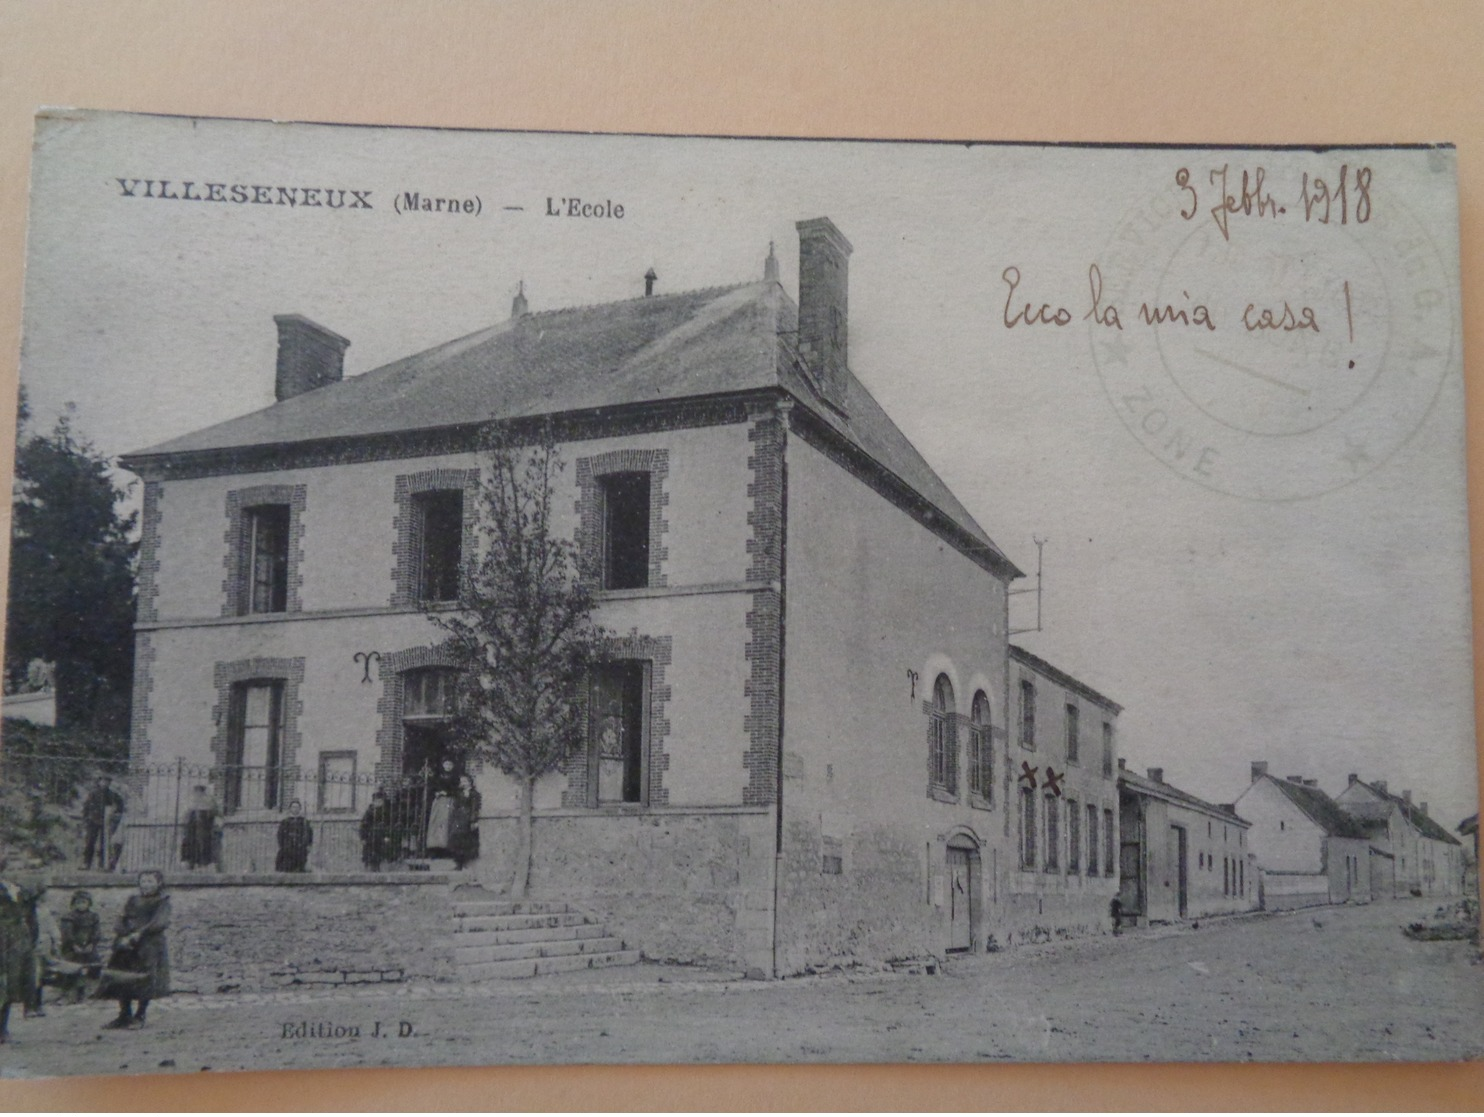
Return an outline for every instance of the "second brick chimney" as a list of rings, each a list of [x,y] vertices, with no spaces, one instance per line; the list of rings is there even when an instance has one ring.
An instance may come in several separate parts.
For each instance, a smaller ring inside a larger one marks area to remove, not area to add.
[[[273,317],[278,329],[278,343],[275,394],[277,400],[282,401],[342,380],[344,353],[350,341],[299,314],[284,314]]]
[[[1268,770],[1268,763],[1264,761],[1255,761],[1251,763],[1251,782],[1255,783],[1266,775]]]
[[[845,374],[848,367],[848,261],[853,248],[828,217],[820,217],[798,222],[799,250],[798,351],[825,400],[841,410],[845,407]]]
[[[1151,767],[1147,769],[1147,778],[1151,781],[1158,783],[1163,783],[1164,771],[1162,767]]]

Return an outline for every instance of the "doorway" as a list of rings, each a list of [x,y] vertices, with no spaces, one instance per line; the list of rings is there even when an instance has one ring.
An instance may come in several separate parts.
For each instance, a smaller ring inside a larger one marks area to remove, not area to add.
[[[1188,845],[1187,832],[1184,827],[1172,825],[1170,829],[1170,855],[1175,864],[1177,872],[1177,902],[1178,918],[1185,919],[1188,912]]]
[[[640,660],[607,664],[594,671],[591,684],[589,729],[590,785],[595,804],[640,803],[645,802],[645,712],[644,707],[646,664]]]
[[[976,932],[976,892],[975,879],[979,861],[978,850],[960,843],[947,848],[949,931],[949,944],[947,948],[949,952],[971,952],[974,947]]]

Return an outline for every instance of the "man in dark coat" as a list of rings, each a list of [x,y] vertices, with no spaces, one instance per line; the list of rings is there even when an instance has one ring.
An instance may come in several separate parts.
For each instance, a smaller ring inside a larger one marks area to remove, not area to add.
[[[110,823],[118,818],[125,806],[121,796],[111,788],[111,778],[106,775],[99,775],[84,801],[82,813],[85,830],[85,849],[83,870],[91,869],[96,851],[98,867],[102,869],[107,868],[109,860]]]
[[[35,992],[34,924],[30,910],[35,897],[15,883],[0,878],[0,1045],[9,1041],[8,1024],[11,1004],[20,1003],[23,1007],[32,1004]],[[0,858],[0,872],[5,871],[6,863]]]
[[[116,1029],[145,1026],[148,1003],[170,993],[168,952],[165,933],[169,926],[171,911],[170,898],[163,890],[163,874],[156,870],[147,870],[139,875],[139,892],[129,898],[115,929],[115,943],[97,996],[117,999],[120,1009],[119,1016],[104,1027]]]
[[[310,823],[303,815],[302,802],[294,799],[289,805],[289,815],[280,822],[277,832],[277,853],[275,863],[275,872],[305,872],[308,858],[313,839],[313,831]]]

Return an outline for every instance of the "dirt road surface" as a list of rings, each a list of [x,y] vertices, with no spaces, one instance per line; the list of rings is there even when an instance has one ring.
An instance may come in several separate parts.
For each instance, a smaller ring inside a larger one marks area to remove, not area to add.
[[[192,1072],[248,1069],[530,1063],[1149,1061],[1458,1060],[1484,1054],[1484,968],[1466,942],[1409,942],[1398,928],[1433,911],[1432,902],[1412,901],[1213,921],[953,959],[936,974],[836,974],[774,982],[752,982],[686,968],[648,965],[459,989],[444,987],[246,997],[173,997],[154,1006],[143,1031],[103,1031],[111,1006],[99,1003],[49,1008],[46,1017],[12,1021],[13,1043],[0,1048],[0,1076]]]

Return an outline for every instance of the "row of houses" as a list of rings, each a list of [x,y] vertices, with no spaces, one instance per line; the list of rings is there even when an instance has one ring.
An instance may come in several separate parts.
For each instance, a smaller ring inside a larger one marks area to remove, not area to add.
[[[1334,900],[1339,863],[1356,894],[1373,888],[1372,844],[1406,860],[1387,887],[1448,878],[1450,864],[1414,842],[1426,809],[1375,813],[1369,838],[1329,829],[1313,865],[1291,824],[1329,827],[1289,782],[1263,777],[1234,807],[1213,805],[1117,763],[1119,704],[1010,640],[1009,585],[1022,575],[889,418],[848,364],[848,241],[826,217],[800,222],[798,302],[785,293],[771,246],[759,281],[677,294],[655,294],[599,305],[532,313],[523,289],[498,325],[349,379],[343,375],[347,339],[300,315],[280,315],[274,405],[123,458],[144,483],[131,762],[139,767],[197,766],[226,810],[226,834],[282,818],[289,788],[306,776],[322,790],[305,808],[320,826],[357,818],[367,788],[444,764],[466,767],[447,737],[452,666],[429,614],[456,605],[461,566],[476,545],[468,500],[481,475],[480,432],[493,420],[518,433],[553,423],[568,470],[556,481],[555,528],[575,539],[609,644],[589,687],[587,749],[535,787],[533,893],[591,909],[653,957],[725,962],[772,975],[854,959],[886,959],[1107,930],[1117,908],[1131,920],[1171,919],[1258,906],[1272,874],[1294,873],[1284,897]],[[470,764],[482,800],[480,857],[465,870],[494,888],[508,878],[518,800],[513,780]],[[128,813],[134,830],[177,826],[178,797]],[[319,860],[318,870],[350,876],[358,864]]]

